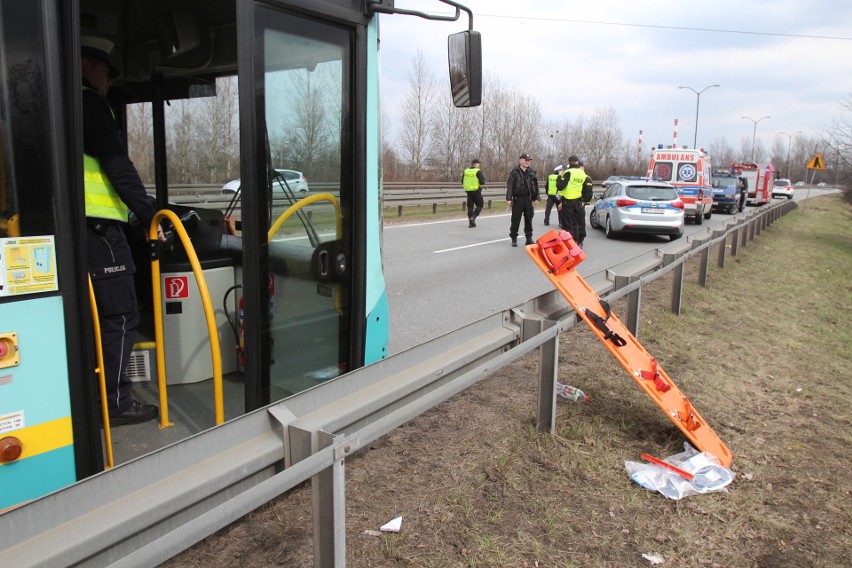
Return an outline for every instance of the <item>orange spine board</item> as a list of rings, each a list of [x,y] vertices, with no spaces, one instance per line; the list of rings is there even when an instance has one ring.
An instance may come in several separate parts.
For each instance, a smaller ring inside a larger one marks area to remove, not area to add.
[[[700,451],[705,451],[716,456],[725,467],[730,467],[734,457],[729,450],[658,363],[615,315],[611,314],[606,323],[607,327],[626,341],[624,346],[619,347],[605,338],[604,332],[597,328],[584,310],[587,309],[602,317],[606,317],[598,295],[576,271],[573,267],[563,270],[553,271],[539,244],[525,246],[528,254],[536,264],[572,306],[580,317],[646,394],[663,410],[666,415]],[[546,240],[552,241],[552,231],[539,239],[539,243]]]

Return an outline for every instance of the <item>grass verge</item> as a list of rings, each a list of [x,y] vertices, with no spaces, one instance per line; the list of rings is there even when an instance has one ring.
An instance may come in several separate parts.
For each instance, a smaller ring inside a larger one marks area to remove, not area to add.
[[[560,337],[560,381],[580,387],[593,398],[589,406],[559,401],[557,434],[538,434],[533,427],[538,359],[530,355],[391,433],[346,462],[347,566],[489,567],[500,566],[648,566],[643,553],[660,553],[667,566],[759,567],[845,567],[852,556],[852,486],[846,471],[851,458],[850,381],[852,374],[852,280],[852,207],[838,195],[810,199],[804,214],[797,210],[774,223],[721,269],[712,264],[707,289],[695,285],[695,266],[688,267],[682,315],[668,313],[671,281],[664,278],[645,288],[639,338],[732,450],[737,477],[727,492],[672,501],[634,485],[625,471],[624,460],[638,461],[642,452],[664,457],[681,451],[684,439],[585,327],[577,325]],[[311,564],[310,487],[302,487],[265,506],[168,563],[172,566],[306,566]],[[401,533],[368,533],[399,514],[404,517]]]

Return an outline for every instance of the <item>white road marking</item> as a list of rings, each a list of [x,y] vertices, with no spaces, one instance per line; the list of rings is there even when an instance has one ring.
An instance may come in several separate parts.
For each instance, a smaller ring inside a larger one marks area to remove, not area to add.
[[[433,251],[435,254],[460,250],[499,242],[503,242],[509,239],[507,238],[502,238],[496,240],[488,241],[456,247],[441,250]]]
[[[426,226],[434,224],[451,223],[467,223],[468,221],[467,216],[462,219],[453,219],[416,223],[405,223],[405,222],[389,224],[384,225],[383,229],[386,230],[400,228]],[[486,218],[509,217],[511,214],[498,214],[494,215],[481,216],[477,218],[477,221],[481,221]]]

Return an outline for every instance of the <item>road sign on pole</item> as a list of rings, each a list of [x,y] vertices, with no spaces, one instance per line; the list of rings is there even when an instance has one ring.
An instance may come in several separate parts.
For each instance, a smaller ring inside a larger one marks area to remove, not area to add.
[[[825,166],[822,154],[818,153],[804,166],[808,169],[815,170],[821,170],[821,171],[825,170]]]

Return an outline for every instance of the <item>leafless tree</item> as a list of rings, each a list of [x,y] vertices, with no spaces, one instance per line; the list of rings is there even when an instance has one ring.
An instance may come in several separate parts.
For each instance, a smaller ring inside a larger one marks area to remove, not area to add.
[[[787,138],[782,135],[776,134],[773,138],[769,159],[770,163],[774,164],[779,173],[779,177],[784,176],[784,172],[787,167],[786,159],[787,143]]]
[[[852,181],[852,141],[852,94],[847,94],[840,103],[842,113],[835,118],[831,127],[824,137],[827,146],[830,152],[826,159],[831,161],[833,167],[834,179],[827,180],[839,184],[845,184],[848,188]]]
[[[708,149],[714,167],[727,167],[732,163],[738,161],[737,157],[734,151],[727,142],[726,139],[716,137],[708,147]]]
[[[628,168],[638,168],[642,170],[644,166],[637,165],[636,149],[633,143],[625,140],[616,111],[611,107],[597,108],[591,116],[580,114],[572,120],[566,120],[557,128],[557,142],[554,149],[560,160],[566,160],[571,155],[577,155],[584,163],[588,174],[597,179],[616,173]]]
[[[200,111],[197,116],[198,122],[194,130],[194,144],[202,143],[206,150],[195,156],[200,164],[199,173],[203,173],[202,177],[192,181],[211,183],[224,183],[239,176],[239,159],[238,99],[236,77],[217,79],[216,96],[199,99],[198,104]]]
[[[400,111],[401,130],[400,134],[402,159],[407,163],[410,178],[414,180],[422,179],[432,132],[431,120],[434,109],[436,90],[434,74],[429,68],[424,59],[422,52],[418,51],[409,73],[410,87],[408,92],[403,101]]]
[[[647,171],[649,161],[646,156],[637,145],[637,141],[625,138],[620,146],[616,150],[616,160],[615,172],[622,173],[628,175],[645,175]],[[602,179],[605,172],[599,172]]]
[[[395,150],[391,137],[391,127],[392,123],[387,111],[386,107],[382,106],[381,111],[381,122],[380,126],[381,138],[381,160],[380,169],[382,177],[384,181],[400,181],[400,176],[399,159]]]
[[[498,165],[496,155],[488,137],[489,128],[493,115],[500,111],[492,95],[500,89],[499,79],[492,73],[485,73],[483,80],[483,99],[482,104],[474,109],[467,109],[474,111],[471,116],[472,120],[473,136],[473,146],[468,150],[472,157],[479,157],[482,161],[482,165],[486,172],[491,172],[486,179],[494,179],[496,168],[502,176],[502,167]]]
[[[741,139],[741,146],[737,161],[746,162],[752,162],[757,163],[764,162],[769,158],[769,153],[766,149],[761,139],[755,139],[751,136],[746,136]]]
[[[613,106],[596,109],[588,122],[584,134],[583,149],[584,161],[586,165],[586,172],[593,177],[605,177],[618,170],[620,154],[622,149],[623,137],[617,113]]]
[[[815,170],[809,170],[805,167],[818,153],[822,154],[826,165],[833,170],[834,164],[837,160],[825,135],[815,135],[807,136],[803,135],[795,138],[791,152],[790,177],[802,181],[815,183],[826,179],[826,173]]]
[[[285,132],[290,132],[290,148],[295,152],[290,161],[311,176],[321,171],[330,169],[325,162],[330,158],[330,144],[339,148],[340,116],[340,106],[333,103],[338,99],[339,81],[334,78],[332,69],[326,66],[313,71],[301,70],[290,73],[292,88],[291,109],[289,128],[285,127]]]
[[[534,98],[517,88],[508,90],[502,89],[492,94],[492,111],[486,133],[486,139],[492,148],[496,168],[503,168],[507,173],[518,163],[518,157],[521,152],[529,153],[534,159],[533,168],[548,167],[544,164],[538,165],[543,147],[541,142],[542,128],[542,118],[539,104]]]
[[[190,183],[198,179],[198,138],[195,134],[197,126],[196,117],[197,108],[191,99],[172,101],[166,114],[168,167],[168,178],[170,184],[177,184]]]
[[[560,140],[559,134],[561,125],[556,120],[542,120],[542,130],[541,135],[543,139],[542,146],[543,147],[542,158],[541,171],[550,171],[558,165],[566,166],[566,157],[561,155],[559,150]]]
[[[126,112],[128,147],[128,153],[138,172],[143,183],[153,185],[154,181],[153,121],[150,102],[127,105]]]
[[[451,180],[461,176],[460,172],[468,165],[473,156],[469,156],[471,149],[476,147],[475,113],[477,109],[458,108],[454,106],[448,92],[436,105],[436,111],[434,115],[432,139],[429,154],[439,163],[434,172],[439,180]]]

